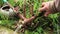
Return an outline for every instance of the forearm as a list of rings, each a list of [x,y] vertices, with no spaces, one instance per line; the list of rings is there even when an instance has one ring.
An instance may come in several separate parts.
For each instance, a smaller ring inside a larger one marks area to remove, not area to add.
[[[55,0],[50,2],[49,7],[52,13],[56,13],[60,11],[60,0]]]

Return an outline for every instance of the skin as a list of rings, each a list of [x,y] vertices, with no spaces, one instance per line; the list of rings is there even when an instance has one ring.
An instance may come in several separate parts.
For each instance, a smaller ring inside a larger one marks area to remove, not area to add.
[[[42,4],[42,8],[39,8],[40,13],[41,12],[45,10],[46,11],[44,15],[44,16],[48,17],[47,16],[52,13],[49,8],[49,2],[43,2]],[[23,16],[24,15],[18,14],[19,17],[23,19],[25,23],[31,22],[35,17],[36,16],[32,16],[31,18],[28,18],[28,19]],[[13,10],[16,10],[13,12],[18,12],[18,7],[17,7]],[[11,6],[13,8],[10,4],[8,5]],[[16,1],[15,0],[15,2],[16,2]]]
[[[52,13],[49,8],[49,2],[43,2],[42,5],[41,9],[40,7],[38,11],[42,12],[43,11],[45,10],[46,11],[44,15],[44,16],[48,17],[47,16]],[[25,24],[26,24],[34,20],[35,16],[33,16],[30,18],[28,18],[28,19],[23,16],[24,15],[18,14],[18,16],[24,20]]]
[[[49,2],[43,2],[42,4],[42,8],[39,8],[38,12],[39,10],[41,12],[45,10],[46,11],[44,15],[44,16],[48,17],[47,16],[52,13],[50,9],[49,8]]]
[[[43,15],[47,17],[48,15],[52,13],[49,8],[49,2],[43,2],[42,4],[42,8],[39,8],[40,13],[41,12],[45,10],[46,10],[45,14]],[[24,15],[18,14],[18,16],[24,20],[25,24],[26,24],[34,20],[35,16],[33,16],[30,18],[28,18],[28,19],[23,16]],[[18,13],[18,7],[17,7],[15,9]]]

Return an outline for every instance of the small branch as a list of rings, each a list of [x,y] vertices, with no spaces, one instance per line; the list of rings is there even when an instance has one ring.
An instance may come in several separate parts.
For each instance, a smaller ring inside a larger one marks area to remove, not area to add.
[[[19,18],[23,19],[22,20],[26,19],[23,15],[19,14],[18,13]]]
[[[29,1],[28,3],[30,4],[28,4],[30,9],[30,13],[33,17],[33,3],[30,2],[30,0]]]
[[[44,0],[41,1],[44,2]]]
[[[32,16],[32,17],[24,20],[25,24],[31,23],[36,17],[37,16]]]
[[[33,4],[30,4],[30,14],[33,15]]]
[[[26,16],[26,0],[24,0],[23,10],[23,14],[25,18]]]

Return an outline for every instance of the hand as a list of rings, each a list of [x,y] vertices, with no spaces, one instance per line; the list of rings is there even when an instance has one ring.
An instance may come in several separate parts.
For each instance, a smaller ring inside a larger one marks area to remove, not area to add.
[[[45,11],[46,11],[44,15],[44,16],[48,17],[47,16],[52,13],[49,7],[49,2],[45,2],[43,3],[42,4],[42,8],[39,8],[39,10],[40,12]]]

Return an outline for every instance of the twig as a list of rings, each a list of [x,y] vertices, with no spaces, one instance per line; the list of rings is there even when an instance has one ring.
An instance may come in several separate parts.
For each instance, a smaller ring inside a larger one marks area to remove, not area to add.
[[[31,3],[29,3],[30,9],[30,14],[33,15],[33,4]]]
[[[23,14],[25,18],[26,16],[26,0],[24,0],[23,10]]]
[[[44,0],[41,1],[44,2]]]
[[[26,19],[22,14],[18,14],[19,18],[23,20]]]

